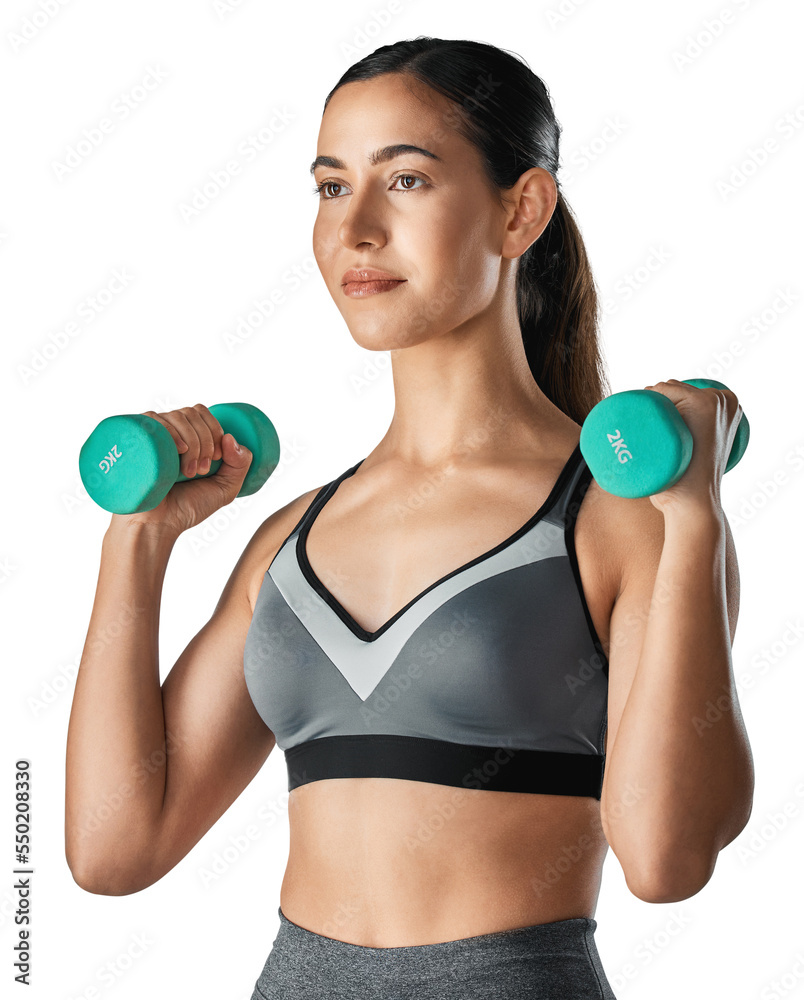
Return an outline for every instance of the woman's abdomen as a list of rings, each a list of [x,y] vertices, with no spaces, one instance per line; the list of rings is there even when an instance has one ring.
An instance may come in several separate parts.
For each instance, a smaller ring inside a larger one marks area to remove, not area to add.
[[[294,789],[289,797],[290,851],[279,902],[288,919],[316,933],[363,946],[384,947],[419,945],[594,914],[607,845],[600,822],[599,800],[588,797],[488,791],[385,778],[341,778],[311,782]]]

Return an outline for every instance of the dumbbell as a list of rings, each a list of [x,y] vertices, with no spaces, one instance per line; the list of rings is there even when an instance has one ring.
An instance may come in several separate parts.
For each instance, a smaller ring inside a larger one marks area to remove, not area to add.
[[[612,394],[594,406],[583,423],[579,442],[581,452],[596,482],[609,493],[626,498],[636,498],[658,493],[673,486],[687,470],[693,451],[693,437],[675,405],[664,395],[654,390],[626,390]],[[747,446],[750,431],[747,418],[743,415],[737,429],[725,471],[730,471],[740,460]],[[701,388],[729,389],[723,383],[709,379],[687,379],[685,383]]]
[[[180,457],[173,437],[161,422],[141,413],[107,417],[99,423],[82,446],[79,457],[80,476],[87,493],[103,509],[116,514],[128,514],[151,510],[161,502],[174,484],[215,475],[222,463],[221,459],[213,460],[207,473],[189,478],[180,472]],[[250,495],[259,490],[277,466],[280,450],[278,437],[272,422],[259,408],[248,403],[214,404],[208,408],[224,430],[252,452],[253,457],[238,497]]]

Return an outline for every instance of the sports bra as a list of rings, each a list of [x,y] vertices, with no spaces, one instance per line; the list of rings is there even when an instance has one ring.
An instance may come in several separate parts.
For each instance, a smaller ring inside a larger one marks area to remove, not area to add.
[[[476,789],[601,797],[605,755],[602,748],[607,724],[608,660],[596,632],[582,588],[574,542],[574,523],[592,476],[577,445],[543,504],[519,529],[491,549],[435,581],[374,632],[364,630],[325,587],[306,558],[306,538],[317,515],[342,481],[355,473],[365,458],[322,488],[274,556],[260,586],[244,648],[244,674],[251,700],[285,755],[289,791],[308,782],[345,777],[389,777]]]

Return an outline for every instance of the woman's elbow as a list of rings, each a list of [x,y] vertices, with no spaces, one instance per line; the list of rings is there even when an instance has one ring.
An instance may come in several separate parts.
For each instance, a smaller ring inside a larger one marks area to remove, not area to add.
[[[631,892],[642,901],[652,903],[673,903],[685,900],[697,894],[710,880],[714,871],[714,863],[710,861],[707,865],[695,864],[684,866],[675,865],[656,869],[651,876],[626,881]]]
[[[99,865],[95,863],[83,863],[72,861],[68,857],[67,864],[75,883],[84,890],[93,894],[111,896],[120,896],[132,894],[142,890],[152,884],[154,880],[133,877],[131,872],[126,871],[115,865]]]

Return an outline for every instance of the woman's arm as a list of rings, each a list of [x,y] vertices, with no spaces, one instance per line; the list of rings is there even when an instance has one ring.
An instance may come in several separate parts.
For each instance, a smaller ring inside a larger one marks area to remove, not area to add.
[[[164,789],[164,766],[148,766],[164,754],[165,736],[158,666],[158,624],[163,580],[177,534],[157,526],[131,523],[115,515],[104,537],[95,598],[75,686],[67,736],[65,833],[67,862],[77,883],[93,892],[118,884],[127,862],[127,847],[145,842],[160,814]]]
[[[609,722],[607,754],[600,813],[606,837],[622,865],[632,891],[645,901],[670,902],[698,893],[711,876],[718,852],[742,831],[751,813],[754,779],[752,757],[736,693],[730,654],[739,605],[739,579],[733,541],[726,517],[719,505],[683,505],[661,512],[646,500],[628,500],[633,544],[625,562],[623,583],[611,616]]]
[[[160,687],[158,652],[158,629],[162,584],[175,537],[147,526],[113,522],[104,538],[96,597],[76,683],[68,730],[65,825],[67,862],[76,882],[88,891],[112,895],[130,894],[154,883],[182,859],[252,780],[276,743],[273,734],[255,710],[244,680],[243,653],[257,586],[272,557],[316,493],[311,490],[269,516],[255,533],[232,572],[210,620],[189,643]]]

